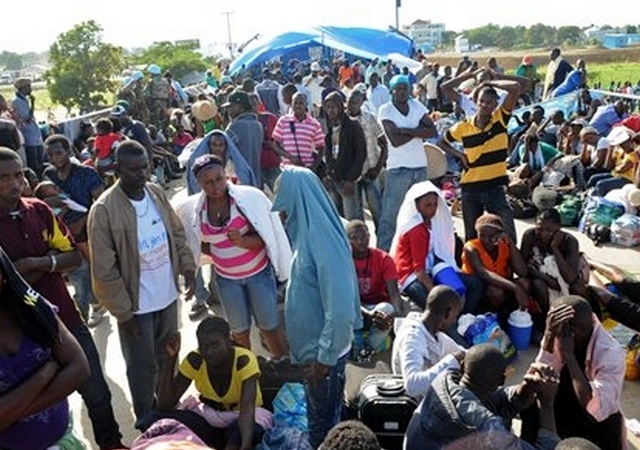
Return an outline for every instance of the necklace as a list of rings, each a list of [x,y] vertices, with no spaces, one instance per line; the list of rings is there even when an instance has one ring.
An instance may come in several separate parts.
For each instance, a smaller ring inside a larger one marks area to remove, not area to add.
[[[224,225],[224,224],[228,219],[227,206],[228,208],[228,200],[226,197],[223,202],[222,206],[213,208],[211,204],[208,204],[209,214],[209,220],[213,219],[212,222],[215,222],[215,225],[220,226]]]
[[[144,210],[141,214],[138,209],[137,207],[136,209],[136,213],[138,218],[142,218],[146,216],[149,210],[149,197],[145,192],[144,203]]]

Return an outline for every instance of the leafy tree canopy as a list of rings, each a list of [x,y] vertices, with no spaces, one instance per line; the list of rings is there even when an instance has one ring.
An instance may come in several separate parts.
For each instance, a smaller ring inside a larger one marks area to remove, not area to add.
[[[140,65],[157,64],[164,71],[170,71],[174,79],[179,80],[184,76],[192,72],[197,71],[201,72],[207,69],[208,65],[200,54],[195,51],[188,45],[177,45],[170,42],[161,42],[153,45],[134,58],[136,64]]]
[[[123,48],[103,42],[101,36],[102,29],[94,20],[77,24],[70,30],[58,36],[57,40],[50,46],[49,57],[52,68],[45,73],[45,78],[52,101],[70,109],[77,106],[81,112],[92,111],[96,106],[105,104],[108,93],[115,93],[119,84],[118,76],[126,66]]]

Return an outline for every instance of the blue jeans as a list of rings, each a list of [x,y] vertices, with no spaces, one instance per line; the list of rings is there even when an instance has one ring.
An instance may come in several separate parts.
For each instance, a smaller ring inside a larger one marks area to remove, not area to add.
[[[476,314],[484,293],[484,284],[479,278],[473,275],[458,272],[457,275],[465,286],[466,290],[464,305],[461,314],[471,313]],[[404,289],[403,294],[407,295],[411,301],[424,310],[426,306],[426,300],[428,295],[428,291],[421,282],[415,280]]]
[[[382,210],[382,196],[377,179],[362,179],[358,184],[358,191],[360,198],[365,197],[367,205],[370,212],[376,229],[377,229],[379,223]],[[360,216],[364,216],[364,214],[361,210]]]
[[[343,181],[332,181],[333,187],[334,202],[338,210],[342,212],[343,217],[347,220],[359,219],[364,220],[363,212],[362,199],[357,184],[352,183],[352,191],[349,193],[346,192],[346,186],[347,182]]]
[[[111,401],[111,394],[103,374],[99,355],[89,329],[83,324],[71,330],[72,333],[85,353],[91,373],[90,377],[78,391],[86,406],[88,414],[92,424],[95,441],[99,448],[109,448],[120,447],[121,435],[118,424],[115,419]]]
[[[484,190],[477,190],[462,189],[461,197],[462,203],[462,210],[465,232],[465,240],[468,241],[477,237],[475,226],[476,220],[486,211],[497,215],[501,217],[505,227],[505,230],[516,243],[517,241],[517,235],[515,227],[513,211],[507,201],[504,186],[500,185]]]
[[[307,412],[309,435],[309,442],[314,449],[318,448],[332,427],[341,421],[344,394],[345,380],[345,368],[348,354],[339,359],[335,365],[329,369],[327,376],[313,385],[309,383],[305,383],[305,390],[307,406]]]
[[[67,274],[69,280],[73,286],[75,291],[74,299],[83,318],[86,321],[88,317],[89,305],[96,302],[92,289],[89,263],[84,259],[79,267]]]
[[[139,329],[139,335],[135,338],[126,333],[120,323],[118,326],[121,348],[127,369],[127,378],[131,395],[133,407],[136,418],[135,428],[139,429],[143,420],[156,406],[156,389],[159,375],[167,362],[164,346],[166,340],[177,332],[178,316],[178,300],[162,310],[145,314],[134,315],[134,319]]]
[[[211,286],[207,286],[204,281],[203,270],[205,270],[205,267],[211,272],[211,266],[200,266],[196,271],[195,280],[195,285],[194,294],[195,302],[199,304],[205,304],[210,296],[210,292]]]
[[[595,188],[595,191],[598,196],[603,197],[610,191],[614,189],[620,189],[626,184],[631,182],[621,177],[614,177],[609,173],[605,173],[603,174],[596,174],[591,176],[588,183],[587,188]]]
[[[377,230],[377,247],[387,252],[389,251],[395,233],[397,216],[401,205],[407,192],[413,184],[427,180],[426,167],[420,168],[400,168],[390,169],[386,171],[386,175],[385,188],[383,192],[382,206],[382,210],[379,227]]]
[[[269,331],[276,329],[279,325],[280,320],[277,302],[277,286],[274,271],[270,263],[266,268],[254,275],[243,279],[229,279],[218,275],[217,279],[222,307],[232,332],[238,334],[249,330],[251,326],[251,318],[253,315],[257,327],[262,330]]]

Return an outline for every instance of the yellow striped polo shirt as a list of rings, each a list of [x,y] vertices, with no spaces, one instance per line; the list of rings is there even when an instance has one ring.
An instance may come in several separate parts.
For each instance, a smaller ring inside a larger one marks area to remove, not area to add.
[[[504,185],[508,183],[507,172],[508,141],[507,124],[511,116],[505,109],[499,108],[493,112],[491,119],[484,129],[478,128],[474,122],[474,116],[454,125],[445,135],[445,140],[450,144],[457,142],[461,143],[469,163],[469,169],[463,172],[460,183],[463,190],[481,190],[500,185]]]

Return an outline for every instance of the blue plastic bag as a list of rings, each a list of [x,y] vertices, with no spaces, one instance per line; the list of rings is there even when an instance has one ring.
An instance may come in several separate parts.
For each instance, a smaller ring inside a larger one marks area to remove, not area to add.
[[[275,426],[285,428],[292,427],[304,432],[308,430],[306,397],[303,385],[299,383],[285,383],[275,396],[272,405],[274,413],[273,420]]]

